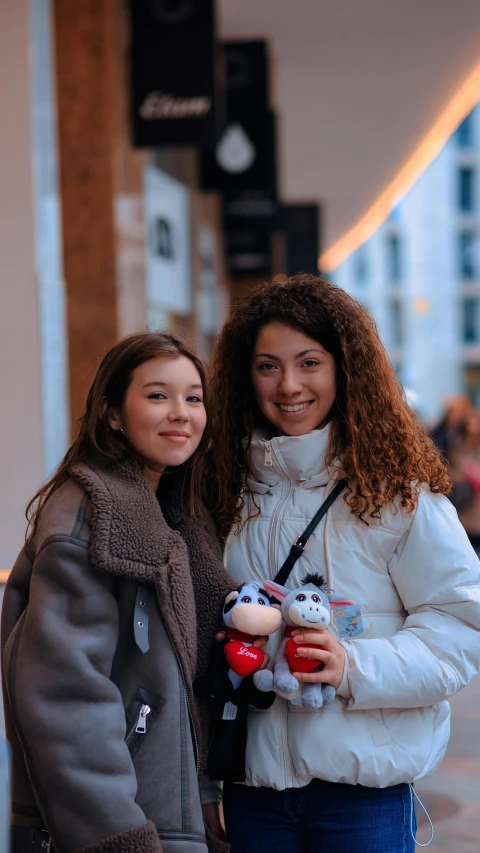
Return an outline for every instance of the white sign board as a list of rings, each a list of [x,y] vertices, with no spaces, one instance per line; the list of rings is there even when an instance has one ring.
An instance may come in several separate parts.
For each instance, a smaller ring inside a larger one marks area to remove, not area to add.
[[[182,315],[189,314],[193,309],[191,272],[189,194],[185,186],[164,172],[152,165],[148,165],[145,170],[145,218],[147,230],[146,248],[147,254],[146,269],[147,296],[149,307],[149,315],[155,315],[160,309]]]

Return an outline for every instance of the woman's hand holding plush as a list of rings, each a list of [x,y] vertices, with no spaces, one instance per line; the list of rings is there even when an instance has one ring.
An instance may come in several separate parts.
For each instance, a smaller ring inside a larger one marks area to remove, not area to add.
[[[292,631],[292,639],[302,647],[298,649],[297,654],[302,657],[317,660],[325,665],[321,671],[311,672],[293,672],[294,677],[300,682],[328,683],[337,689],[342,682],[345,666],[345,650],[339,641],[327,629],[304,631],[300,628]]]

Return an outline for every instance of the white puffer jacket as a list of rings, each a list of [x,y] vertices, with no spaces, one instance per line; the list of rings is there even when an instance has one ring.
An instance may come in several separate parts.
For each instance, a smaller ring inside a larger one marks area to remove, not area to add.
[[[410,515],[398,504],[383,512],[381,521],[369,518],[369,527],[352,515],[341,495],[317,528],[286,584],[291,589],[299,585],[306,572],[322,573],[336,594],[361,604],[364,628],[363,638],[341,640],[347,654],[344,679],[332,704],[314,712],[277,697],[269,711],[249,711],[246,784],[280,789],[305,786],[312,778],[378,787],[415,780],[435,770],[445,753],[449,735],[450,707],[445,700],[467,684],[480,668],[480,564],[448,498],[424,491]],[[229,537],[225,554],[226,568],[237,582],[274,578],[296,537],[301,534],[333,486],[324,464],[329,433],[329,427],[299,437],[277,437],[270,441],[254,438],[251,449],[252,476],[247,485],[247,506],[252,492],[261,514],[250,520],[239,535]],[[273,658],[282,633],[277,633],[265,648]]]

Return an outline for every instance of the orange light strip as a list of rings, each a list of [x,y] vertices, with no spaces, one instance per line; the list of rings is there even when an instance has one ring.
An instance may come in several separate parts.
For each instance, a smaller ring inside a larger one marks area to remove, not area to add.
[[[319,269],[324,272],[330,272],[341,264],[346,258],[369,238],[388,217],[392,209],[414,184],[439,153],[451,135],[462,121],[480,100],[480,65],[479,63],[460,88],[396,176],[356,224],[319,257]]]
[[[10,573],[10,570],[0,570],[0,584],[5,583],[6,583],[7,580]]]

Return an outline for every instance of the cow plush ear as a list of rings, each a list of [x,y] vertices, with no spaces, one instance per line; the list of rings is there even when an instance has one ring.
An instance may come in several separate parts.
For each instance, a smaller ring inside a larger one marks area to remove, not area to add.
[[[231,602],[235,601],[238,597],[239,595],[239,591],[235,589],[228,593],[225,599],[224,603],[224,607]]]

